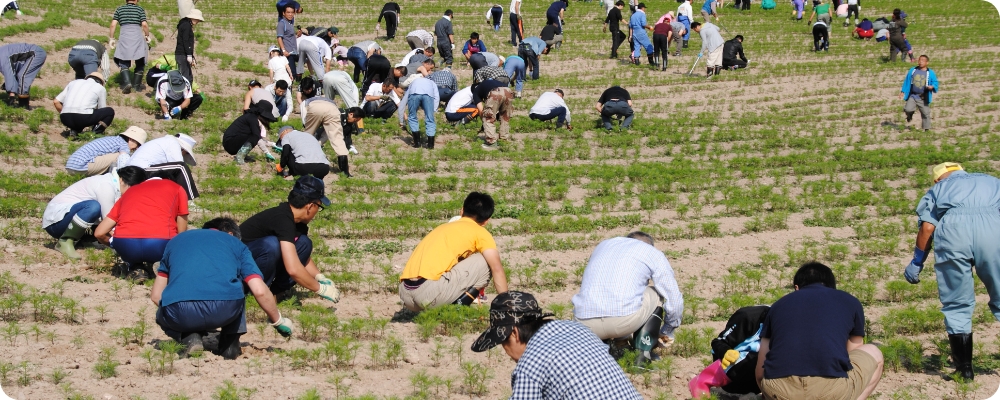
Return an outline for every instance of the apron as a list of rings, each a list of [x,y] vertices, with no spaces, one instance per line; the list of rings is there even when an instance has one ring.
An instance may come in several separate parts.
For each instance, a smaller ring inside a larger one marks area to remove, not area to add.
[[[121,25],[121,29],[114,56],[116,59],[129,61],[142,59],[147,56],[148,46],[145,41],[141,25],[137,24],[130,24],[126,25]]]

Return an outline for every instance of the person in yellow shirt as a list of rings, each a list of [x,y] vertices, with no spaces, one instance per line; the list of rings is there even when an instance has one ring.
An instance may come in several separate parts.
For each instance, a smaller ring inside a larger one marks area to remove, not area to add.
[[[399,294],[404,306],[411,311],[419,311],[425,308],[448,304],[458,304],[469,305],[479,296],[480,290],[486,287],[493,277],[494,286],[498,293],[508,292],[508,284],[496,244],[492,236],[485,228],[494,211],[494,200],[486,193],[472,192],[467,196],[459,219],[439,226],[426,235],[416,247],[406,264],[400,278]]]

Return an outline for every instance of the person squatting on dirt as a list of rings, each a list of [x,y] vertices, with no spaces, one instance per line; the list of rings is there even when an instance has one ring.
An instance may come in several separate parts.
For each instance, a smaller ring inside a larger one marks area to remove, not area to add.
[[[396,83],[392,78],[380,83],[376,82],[369,87],[369,91],[365,95],[362,104],[362,108],[367,115],[376,118],[381,118],[384,120],[395,114],[399,106],[400,100],[395,91]]]
[[[473,191],[464,200],[460,219],[440,225],[427,234],[414,249],[400,276],[399,295],[404,307],[412,311],[420,311],[427,308],[449,304],[470,305],[481,296],[482,291],[493,278],[498,297],[508,291],[508,283],[497,246],[492,235],[484,228],[494,213],[494,200],[487,194]]]
[[[474,352],[483,352],[500,345],[516,364],[511,376],[512,399],[538,399],[547,398],[636,400],[642,398],[623,371],[608,353],[607,347],[586,327],[575,321],[551,320],[552,314],[544,313],[534,296],[525,292],[512,291],[496,295],[490,306],[490,326],[474,342],[471,348]]]
[[[7,93],[4,100],[7,105],[12,107],[29,108],[30,88],[46,59],[46,53],[40,46],[26,43],[13,43],[0,47],[0,73],[4,78],[4,89]]]
[[[556,129],[560,129],[565,122],[567,130],[572,130],[571,121],[571,113],[564,99],[565,93],[560,89],[556,89],[550,92],[545,92],[541,94],[529,111],[529,118],[533,120],[546,121],[556,119]]]
[[[184,18],[179,21],[177,25],[177,38],[175,50],[175,60],[177,69],[189,82],[193,82],[193,73],[192,69],[197,63],[194,55],[195,45],[195,37],[193,31],[193,27],[204,20],[201,10],[196,9],[192,9],[190,13]]]
[[[377,24],[380,24],[384,18],[386,25],[386,39],[391,40],[395,37],[396,31],[400,21],[401,9],[398,3],[394,2],[385,3],[380,12]]]
[[[619,86],[612,86],[604,91],[595,104],[595,108],[601,116],[604,128],[609,132],[613,129],[612,118],[621,120],[620,125],[621,130],[629,129],[633,120],[634,116],[630,94],[627,90]]]
[[[545,26],[540,33],[539,36],[545,42],[548,47],[560,48],[563,41],[563,36],[562,31],[558,24],[553,23]]]
[[[74,79],[83,79],[96,71],[101,70],[99,75],[102,81],[105,83],[110,75],[110,69],[109,56],[107,50],[100,42],[90,39],[78,41],[72,48],[68,57],[68,62],[74,73]],[[115,54],[120,53],[124,50],[119,49]]]
[[[133,90],[140,91],[144,88],[143,82],[146,60],[151,42],[151,38],[145,10],[137,4],[139,0],[126,0],[126,4],[116,8],[109,28],[109,48],[116,50],[114,59],[115,63],[121,70],[121,89],[123,93],[128,94]],[[120,25],[118,40],[114,39],[115,30]],[[133,60],[135,64],[134,71],[130,70]],[[106,77],[110,74],[106,69]]]
[[[745,394],[760,394],[755,375],[760,343],[760,335],[769,309],[767,305],[741,307],[729,318],[725,327],[711,343],[712,363],[690,381],[688,386],[693,398],[698,398],[710,393],[720,399],[733,399]]]
[[[473,94],[471,85],[456,92],[447,103],[444,111],[447,122],[453,122],[459,125],[468,123],[479,115],[477,104],[473,102]]]
[[[146,180],[147,176],[145,171],[137,167],[125,167],[106,174],[87,177],[71,185],[50,200],[43,213],[42,228],[54,238],[58,240],[56,248],[70,260],[78,260],[82,257],[75,251],[75,244],[96,224],[108,215],[117,201],[129,188]]]
[[[180,355],[182,359],[192,353],[204,350],[203,337],[221,327],[216,354],[227,360],[234,360],[242,353],[239,338],[247,332],[246,315],[245,285],[267,317],[270,324],[282,337],[291,337],[294,326],[289,319],[281,316],[275,299],[262,279],[262,274],[255,262],[249,249],[240,240],[241,235],[236,220],[220,216],[207,222],[199,229],[180,233],[169,242],[165,248],[149,298],[157,308],[155,320],[165,334],[185,346]]]
[[[749,62],[744,53],[742,44],[744,40],[743,35],[737,35],[732,39],[724,43],[723,52],[723,60],[722,64],[723,68],[732,70],[746,68]]]
[[[149,175],[173,181],[184,188],[189,199],[193,200],[199,196],[198,192],[189,167],[197,165],[193,151],[196,141],[188,135],[181,133],[175,134],[148,141],[136,150],[128,160],[128,165],[137,166],[146,170]]]
[[[183,187],[169,180],[151,176],[146,180],[127,189],[121,196],[98,226],[94,230],[94,235],[102,244],[109,245],[121,258],[126,267],[121,272],[129,279],[140,282],[153,277],[152,265],[162,259],[165,246],[176,235],[187,230],[188,218],[188,196]]]
[[[462,49],[462,53],[465,57],[467,61],[470,61],[470,57],[475,54],[482,52],[486,52],[487,50],[485,43],[480,40],[480,35],[476,32],[472,32],[469,39],[465,43]]]
[[[336,303],[340,301],[340,293],[332,281],[321,274],[311,257],[313,248],[311,240],[308,236],[308,225],[323,208],[331,203],[326,196],[323,181],[311,175],[304,175],[298,179],[289,193],[287,201],[253,215],[240,225],[243,243],[248,247],[265,283],[273,294],[283,294],[297,284],[315,293],[324,299]]]
[[[103,134],[106,128],[113,122],[115,115],[115,110],[107,106],[107,94],[102,73],[94,71],[84,78],[71,81],[62,92],[57,95],[53,102],[56,111],[60,113],[60,122],[69,129],[69,136],[74,137],[87,128],[91,128],[95,134]]]
[[[921,55],[918,60],[918,65],[909,70],[904,80],[899,94],[899,98],[905,100],[904,111],[907,123],[911,122],[914,112],[919,110],[922,120],[922,129],[927,132],[931,127],[931,113],[930,106],[932,99],[932,94],[937,92],[939,85],[935,72],[928,67],[929,57],[925,55]]]
[[[624,20],[621,11],[624,7],[624,3],[622,0],[618,0],[608,13],[604,22],[603,32],[606,32],[610,29],[612,36],[612,47],[609,59],[617,59],[619,55],[617,51],[621,44],[627,39],[627,35],[620,29],[620,25]]]
[[[591,329],[600,339],[608,342],[614,351],[616,341],[631,341],[631,347],[638,352],[634,363],[638,368],[659,357],[652,352],[657,345],[666,346],[673,342],[674,332],[681,324],[684,302],[669,262],[662,252],[653,247],[653,238],[639,230],[626,236],[603,240],[593,251],[584,272],[579,293],[572,297],[574,319]]]
[[[707,69],[706,76],[710,79],[713,75],[717,75],[721,72],[724,47],[724,40],[719,31],[719,27],[714,24],[707,22],[703,24],[695,22],[691,24],[693,31],[700,34],[702,41],[702,45],[701,50],[698,55],[699,58],[708,53],[706,61]]]
[[[278,132],[279,139],[278,144],[281,148],[281,158],[279,164],[279,173],[288,180],[292,176],[312,175],[322,180],[330,171],[330,163],[318,140],[311,134],[293,129],[291,126],[282,126]]]
[[[995,318],[1000,319],[1000,298],[997,294],[1000,287],[1000,261],[996,244],[1000,236],[1000,179],[984,174],[966,172],[960,164],[946,161],[932,168],[934,184],[921,199],[916,208],[919,226],[912,260],[906,268],[904,275],[907,281],[913,284],[920,283],[919,276],[933,243],[939,295],[956,373],[966,380],[974,379],[972,317],[975,307],[973,268],[990,295],[989,306]]]
[[[851,399],[866,399],[874,390],[883,373],[883,355],[874,344],[864,344],[865,322],[864,310],[859,300],[851,294],[836,289],[836,280],[831,269],[823,264],[811,262],[799,268],[793,278],[794,291],[777,300],[771,307],[763,325],[755,377],[765,398],[799,399],[822,398]]]
[[[68,173],[89,176],[99,175],[126,166],[132,153],[145,143],[148,134],[142,129],[135,126],[131,126],[119,135],[99,138],[84,145],[71,154],[67,161],[65,168]]]
[[[645,49],[648,59],[649,64],[655,66],[654,55],[653,51],[654,49],[646,32],[647,29],[651,30],[653,28],[648,24],[645,11],[646,5],[643,3],[639,3],[636,12],[631,15],[629,24],[630,34],[634,45],[634,49],[630,57],[630,61],[636,65],[640,64],[639,58],[642,49]]]
[[[165,121],[174,118],[182,120],[189,118],[193,112],[197,110],[203,102],[203,98],[200,93],[195,94],[189,80],[183,76],[181,72],[177,70],[172,70],[159,79],[156,85],[156,89],[155,98],[159,104]]]
[[[267,104],[271,111],[272,115],[276,118],[281,115],[281,111],[276,104],[277,96],[273,95],[261,87],[261,83],[255,79],[248,82],[248,90],[244,96],[243,108],[242,110],[244,114],[248,112],[250,108],[258,103],[263,103]],[[287,102],[284,111],[290,113],[287,107]],[[281,101],[286,101],[285,96],[282,96]],[[288,91],[282,92],[286,96]]]
[[[276,159],[269,148],[272,144],[267,140],[267,131],[271,123],[276,121],[273,112],[273,108],[269,103],[262,101],[254,104],[227,127],[222,136],[222,142],[224,150],[234,157],[234,162],[239,165],[245,164],[247,155],[255,147],[261,150],[267,160],[273,163]]]
[[[426,146],[429,150],[434,148],[436,132],[435,112],[440,102],[437,86],[432,80],[422,77],[413,79],[406,90],[397,110],[398,119],[400,127],[405,127],[411,135],[413,148],[421,148],[421,136],[419,128],[418,111],[423,110],[425,119],[426,141]]]

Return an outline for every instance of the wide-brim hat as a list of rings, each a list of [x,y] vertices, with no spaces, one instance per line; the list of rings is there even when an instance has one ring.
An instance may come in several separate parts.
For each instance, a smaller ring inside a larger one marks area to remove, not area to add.
[[[97,71],[94,71],[87,75],[87,77],[93,77],[98,79],[101,83],[103,86],[106,82],[106,80],[103,74]]]
[[[192,9],[185,18],[193,19],[201,21],[204,21],[203,15],[201,11],[197,9]]]
[[[476,339],[470,348],[475,352],[482,352],[501,344],[505,342],[512,332],[513,327],[523,322],[528,322],[544,318],[553,315],[544,313],[534,296],[525,292],[509,291],[497,295],[491,303],[490,310],[490,327]]]
[[[169,86],[171,91],[175,93],[183,93],[186,88],[188,83],[184,77],[179,70],[170,70],[167,75]]]
[[[140,146],[146,142],[147,136],[147,132],[141,128],[135,126],[131,126],[123,132],[120,135],[136,141]]]
[[[194,155],[193,148],[197,143],[195,139],[188,135],[183,133],[179,133],[175,135],[183,151],[184,162],[192,166],[197,165]]]

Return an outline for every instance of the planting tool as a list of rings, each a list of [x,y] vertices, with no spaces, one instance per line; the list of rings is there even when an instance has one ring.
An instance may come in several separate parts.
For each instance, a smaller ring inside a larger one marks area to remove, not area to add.
[[[700,57],[697,57],[689,72],[686,74],[684,75],[688,76],[692,76],[693,72],[697,65],[700,61],[702,57],[703,56],[698,56]]]

